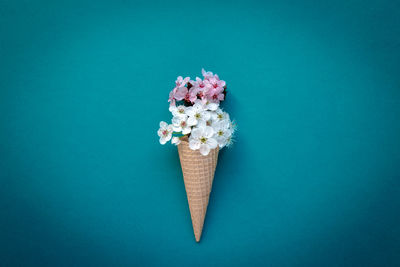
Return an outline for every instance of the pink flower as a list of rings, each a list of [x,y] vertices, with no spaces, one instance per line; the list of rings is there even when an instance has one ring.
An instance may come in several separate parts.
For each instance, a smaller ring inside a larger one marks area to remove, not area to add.
[[[213,73],[209,71],[208,72],[204,70],[204,67],[202,70],[202,74],[205,80],[209,79],[214,77]]]
[[[201,99],[203,99],[205,96],[207,91],[209,90],[210,86],[205,83],[204,81],[197,77],[196,76],[196,80],[197,81],[193,82],[193,86],[195,89],[196,95]]]
[[[198,77],[196,77],[196,81],[194,83],[194,87],[196,87],[200,89],[201,90],[205,90],[207,87],[203,80]]]
[[[223,92],[224,90],[224,88],[222,87],[218,87],[216,88],[212,88],[207,92],[206,97],[208,101],[214,103],[218,103],[221,101],[223,101],[225,96]]]
[[[224,100],[225,95],[223,94],[225,85],[226,85],[225,81],[217,79],[216,77],[213,77],[206,80],[203,82],[207,85],[206,86],[210,88],[206,93],[206,97],[208,101],[215,103],[219,103],[219,102]]]
[[[190,79],[190,77],[187,77],[183,79],[183,77],[182,76],[178,76],[176,82],[175,80],[176,88],[187,86],[186,85]]]
[[[218,76],[217,77],[213,77],[209,79],[204,81],[204,82],[206,85],[207,86],[215,89],[220,88],[224,88],[225,84],[226,85],[225,81],[219,79]]]
[[[184,101],[189,102],[193,103],[197,98],[197,94],[196,89],[195,87],[191,87],[189,90],[187,87],[180,87],[177,91],[175,95],[175,99],[179,101],[182,100],[186,100]]]
[[[183,90],[182,88],[186,88],[186,85],[190,79],[190,77],[183,78],[182,76],[178,76],[176,81],[175,82],[175,87],[170,93],[168,102],[172,102],[170,104],[170,106],[175,106],[175,100],[181,100],[176,97],[178,93],[178,97],[180,96],[179,93],[179,92]]]

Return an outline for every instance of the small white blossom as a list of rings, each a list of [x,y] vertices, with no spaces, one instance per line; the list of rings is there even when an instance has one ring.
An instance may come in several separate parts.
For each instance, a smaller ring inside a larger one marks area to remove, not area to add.
[[[215,138],[220,148],[224,147],[227,143],[228,138],[232,135],[232,131],[230,128],[230,121],[223,120],[214,124]]]
[[[193,106],[189,107],[186,109],[186,113],[189,117],[187,121],[188,125],[191,126],[196,125],[198,122],[202,120],[206,121],[210,119],[211,117],[211,115],[209,111],[204,110],[203,106],[199,103],[195,103]]]
[[[170,106],[169,110],[173,115],[175,117],[187,117],[186,111],[186,107],[182,105],[181,105],[177,107],[175,106]]]
[[[162,121],[160,123],[160,129],[158,130],[158,134],[160,138],[160,144],[164,145],[164,144],[170,140],[171,140],[173,129],[172,125],[168,125],[166,122]]]
[[[219,108],[214,112],[213,111],[212,116],[213,120],[218,121],[226,120],[228,121],[230,120],[229,115],[228,113],[223,111],[223,110]]]
[[[199,149],[200,153],[205,156],[209,154],[210,150],[216,148],[218,145],[217,141],[213,138],[214,132],[213,128],[208,126],[204,126],[206,127],[197,127],[192,130],[191,135],[189,139],[189,146],[192,150],[196,150]]]
[[[191,132],[191,128],[188,124],[187,121],[187,117],[177,116],[178,117],[173,117],[172,122],[173,128],[175,132],[182,132],[183,135],[188,134]]]

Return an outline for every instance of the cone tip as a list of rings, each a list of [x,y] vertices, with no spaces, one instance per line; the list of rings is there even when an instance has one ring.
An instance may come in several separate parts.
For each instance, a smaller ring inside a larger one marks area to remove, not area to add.
[[[198,229],[196,230],[198,231],[194,231],[194,234],[196,242],[199,243],[202,235],[202,227]]]

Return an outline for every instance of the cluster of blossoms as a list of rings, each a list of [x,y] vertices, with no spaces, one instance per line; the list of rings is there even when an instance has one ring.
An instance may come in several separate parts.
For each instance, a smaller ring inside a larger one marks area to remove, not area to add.
[[[183,78],[182,75],[178,77],[175,83],[175,88],[170,92],[169,97],[169,101],[171,106],[175,106],[177,101],[184,101],[184,105],[193,105],[196,100],[198,99],[205,103],[207,102],[212,103],[216,103],[218,104],[225,99],[226,91],[226,85],[225,81],[219,79],[218,75],[211,72],[206,72],[203,68],[202,70],[203,79],[196,77],[195,81],[190,79],[190,77]]]
[[[208,155],[210,151],[218,146],[221,148],[232,144],[232,137],[235,130],[235,125],[230,119],[229,114],[223,111],[219,106],[220,101],[224,100],[226,93],[226,89],[225,82],[219,79],[217,75],[214,75],[210,72],[203,71],[204,81],[196,77],[196,82],[190,81],[190,78],[186,78],[178,77],[175,88],[171,91],[169,100],[171,103],[169,109],[173,116],[171,125],[163,121],[159,123],[161,128],[157,131],[160,138],[160,143],[163,144],[171,140],[171,143],[178,145],[181,141],[180,137],[184,136],[188,136],[189,146],[192,150],[199,150],[202,155]],[[184,102],[180,105],[176,106],[176,101]]]

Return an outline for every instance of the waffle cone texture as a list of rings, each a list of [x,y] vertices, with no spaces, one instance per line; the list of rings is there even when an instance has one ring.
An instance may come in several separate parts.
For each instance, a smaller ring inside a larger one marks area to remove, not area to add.
[[[199,242],[201,237],[210,194],[211,192],[213,180],[218,158],[219,149],[218,147],[210,151],[210,153],[206,156],[201,155],[198,150],[191,150],[188,143],[187,138],[181,140],[181,142],[178,146],[178,151],[182,169],[185,187],[192,221],[193,229],[196,241]]]

